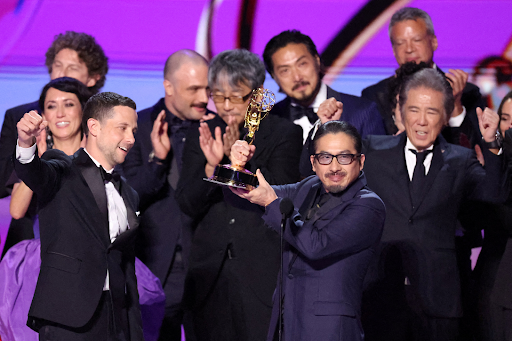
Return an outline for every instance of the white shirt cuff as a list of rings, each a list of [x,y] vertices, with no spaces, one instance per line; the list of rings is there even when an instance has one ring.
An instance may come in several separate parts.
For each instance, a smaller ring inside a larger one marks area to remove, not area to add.
[[[463,105],[463,110],[461,114],[452,118],[451,116],[448,123],[450,127],[460,127],[463,122],[466,115],[466,109]]]
[[[16,147],[16,159],[22,164],[26,164],[32,162],[34,158],[36,150],[36,144],[35,144],[28,148],[24,148],[19,146],[18,142],[17,140]]]

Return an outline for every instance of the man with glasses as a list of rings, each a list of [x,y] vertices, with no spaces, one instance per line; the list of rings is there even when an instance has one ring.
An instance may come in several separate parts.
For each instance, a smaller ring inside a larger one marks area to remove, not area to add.
[[[191,130],[184,148],[183,167],[176,195],[182,211],[196,220],[195,230],[185,288],[184,303],[192,311],[195,334],[198,340],[265,340],[271,313],[272,299],[279,266],[279,236],[265,227],[261,216],[263,212],[255,204],[236,209],[225,202],[222,188],[202,179],[212,176],[215,167],[219,164],[230,164],[229,153],[234,142],[242,138],[246,132],[243,128],[244,118],[253,89],[261,87],[265,79],[265,68],[258,56],[246,50],[227,50],[217,55],[210,63],[208,78],[218,116]],[[302,132],[301,128],[279,117],[268,115],[261,123],[254,140],[255,153],[251,161],[244,167],[254,173],[259,168],[272,184],[284,184],[299,181],[298,165],[301,151]]]
[[[191,330],[184,316],[183,308],[181,304],[192,231],[186,216],[182,214],[175,199],[175,192],[182,169],[182,157],[187,131],[191,125],[211,113],[206,108],[209,94],[207,61],[193,50],[178,50],[167,59],[164,70],[164,82],[165,95],[152,107],[139,112],[139,127],[135,144],[122,166],[129,184],[138,192],[141,202],[141,227],[136,250],[138,256],[160,280],[166,295],[166,309],[159,340],[181,340],[181,325],[183,321],[188,340],[191,335]]]
[[[249,192],[237,189],[232,191],[241,197],[266,208],[262,218],[268,227],[279,233],[282,215],[280,211],[281,202],[285,197],[292,200],[294,210],[285,227],[284,236],[285,240],[283,286],[284,300],[283,320],[284,340],[364,340],[364,333],[361,327],[361,302],[364,276],[380,239],[385,218],[385,207],[379,197],[366,187],[366,177],[362,171],[365,161],[365,155],[361,154],[361,138],[356,128],[343,121],[330,121],[320,126],[313,140],[314,154],[309,158],[315,174],[298,183],[281,186],[270,186],[261,171],[257,172],[259,187]],[[253,148],[244,141],[236,141],[231,152],[231,162],[242,165],[252,161]],[[267,341],[277,340],[280,302],[276,294]]]

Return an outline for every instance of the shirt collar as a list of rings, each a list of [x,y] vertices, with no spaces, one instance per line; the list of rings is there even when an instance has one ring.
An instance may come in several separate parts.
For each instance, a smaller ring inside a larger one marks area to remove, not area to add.
[[[84,150],[86,153],[88,155],[98,168],[102,165],[95,159],[95,158],[90,155],[86,149],[85,147]],[[108,173],[112,173],[114,169],[113,167],[112,169],[108,170],[104,170]]]
[[[418,151],[417,149],[412,143],[408,137],[407,138],[405,149],[407,151],[412,149],[413,150]],[[433,150],[434,146],[435,143],[429,147],[424,150]]]

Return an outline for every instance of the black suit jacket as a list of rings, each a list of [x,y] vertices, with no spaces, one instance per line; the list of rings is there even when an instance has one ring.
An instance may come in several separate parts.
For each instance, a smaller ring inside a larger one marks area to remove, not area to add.
[[[502,158],[484,149],[485,169],[481,166],[472,150],[447,143],[441,135],[435,143],[432,164],[425,180],[425,188],[418,204],[413,207],[409,192],[409,177],[407,171],[404,152],[406,137],[404,133],[397,136],[371,136],[364,144],[363,152],[366,156],[364,168],[369,187],[382,198],[386,206],[387,215],[382,239],[374,261],[367,275],[367,285],[377,286],[388,277],[396,277],[396,282],[402,289],[407,276],[424,312],[429,316],[440,317],[457,317],[461,315],[460,296],[460,288],[454,241],[456,223],[460,205],[465,200],[502,201]],[[393,249],[399,249],[399,256],[394,252],[387,252]]]
[[[13,163],[11,159],[15,149],[17,138],[17,124],[24,114],[32,110],[36,110],[40,113],[38,101],[25,104],[7,110],[5,114],[0,136],[0,198],[10,195],[10,191],[5,186],[11,175],[13,170]]]
[[[222,188],[204,180],[206,159],[199,145],[199,134],[196,126],[190,129],[184,151],[183,168],[176,194],[178,202],[185,213],[195,218],[197,222],[191,252],[184,297],[186,303],[189,307],[194,308],[202,305],[216,281],[229,254],[237,260],[234,264],[239,274],[238,279],[243,289],[243,295],[254,295],[268,307],[268,315],[260,317],[259,322],[270,318],[272,299],[279,263],[279,238],[274,232],[265,228],[261,217],[263,211],[258,212],[233,207],[225,202]],[[270,115],[264,119],[255,135],[255,154],[245,168],[254,173],[259,168],[271,184],[284,184],[299,180],[298,164],[301,151],[302,131],[300,127],[275,116]],[[215,127],[220,126],[224,132],[226,124],[219,116],[207,122],[213,134]],[[230,161],[225,157],[221,163],[226,164]],[[264,338],[266,330],[261,331]],[[247,313],[251,314],[249,306]]]
[[[327,86],[327,99],[334,97],[338,101],[343,102],[343,113],[340,119],[354,125],[364,139],[367,135],[381,135],[385,134],[384,124],[378,110],[376,104],[363,98],[338,92]],[[270,115],[275,115],[291,120],[290,108],[291,106],[291,99],[287,96],[285,99],[277,103],[270,112]]]
[[[182,213],[175,199],[175,191],[168,182],[168,176],[171,165],[170,159],[162,164],[149,161],[149,155],[153,149],[150,136],[154,122],[159,113],[166,108],[162,99],[153,106],[138,113],[138,129],[134,146],[128,154],[122,166],[123,172],[128,182],[138,193],[141,201],[141,214],[140,229],[136,249],[137,257],[143,261],[160,280],[164,286],[177,242],[180,238],[185,266],[188,261],[187,255],[190,251],[191,233],[189,218]]]
[[[32,328],[36,328],[40,319],[75,328],[83,326],[92,319],[101,297],[108,268],[110,279],[110,289],[113,299],[114,308],[125,308],[128,315],[130,340],[143,340],[138,294],[135,273],[133,244],[137,230],[138,222],[136,215],[138,200],[137,193],[122,180],[120,192],[127,208],[129,229],[117,237],[114,243],[110,243],[106,192],[99,169],[81,148],[72,158],[57,150],[48,150],[40,160],[36,154],[32,162],[24,165],[15,160],[15,170],[19,177],[37,194],[39,207],[41,250],[41,268],[30,311],[28,325]],[[128,327],[123,323],[123,332],[128,333]]]
[[[466,117],[460,127],[446,127],[443,131],[443,135],[448,142],[455,144],[462,145],[466,147],[472,147],[480,142],[481,138],[476,111],[477,106],[484,109],[486,105],[480,94],[479,89],[476,85],[468,82],[464,88],[461,101],[466,110]],[[397,132],[397,128],[394,122],[393,115],[393,109],[390,103],[390,93],[389,84],[394,75],[381,81],[362,90],[362,97],[370,100],[376,103],[384,121],[387,135],[392,135]],[[461,137],[461,133],[465,135],[467,139]],[[444,74],[439,68],[438,70]]]

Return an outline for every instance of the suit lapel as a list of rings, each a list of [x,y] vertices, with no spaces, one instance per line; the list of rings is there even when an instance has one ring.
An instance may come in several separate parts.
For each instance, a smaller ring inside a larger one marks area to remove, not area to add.
[[[395,194],[395,199],[399,202],[404,202],[409,205],[406,209],[412,208],[412,201],[410,196],[409,185],[410,182],[405,159],[405,150],[406,136],[404,132],[398,136],[400,136],[400,140],[396,146],[387,150],[383,150],[381,160],[386,160],[386,163],[393,165],[392,178],[392,182],[394,185],[393,191]]]
[[[90,217],[98,222],[92,226],[99,226],[93,231],[100,241],[106,246],[110,243],[108,224],[108,214],[106,193],[103,181],[98,168],[83,149],[80,149],[75,155],[75,163],[79,169],[93,196],[100,214],[95,214],[91,212]]]
[[[413,213],[415,213],[420,206],[430,190],[443,164],[443,160],[442,153],[443,151],[439,143],[436,143],[433,150],[433,155],[430,167],[426,177],[425,178],[425,182],[420,198],[418,198],[418,203],[416,208],[415,208]]]

